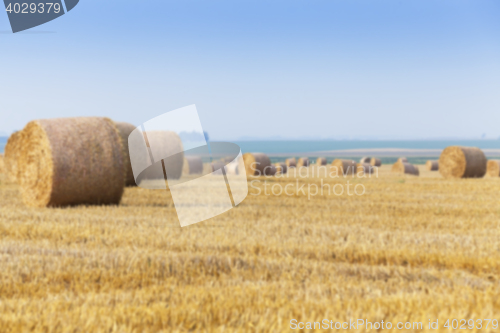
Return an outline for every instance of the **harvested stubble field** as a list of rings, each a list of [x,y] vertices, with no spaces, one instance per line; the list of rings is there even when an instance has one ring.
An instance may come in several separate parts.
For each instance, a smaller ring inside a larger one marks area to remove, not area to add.
[[[306,184],[305,192],[276,196],[254,195],[258,190],[251,188],[249,197],[238,207],[210,221],[180,229],[171,199],[166,192],[127,187],[120,206],[44,209],[24,208],[17,187],[0,174],[0,327],[2,332],[145,332],[154,331],[173,332],[198,331],[203,332],[290,331],[290,320],[307,321],[363,319],[371,321],[423,322],[425,332],[429,319],[439,319],[440,327],[449,318],[496,319],[500,318],[500,178],[447,180],[420,165],[421,177],[390,174],[390,166],[382,166],[377,177],[369,179],[325,179],[323,184],[365,184],[366,194],[362,196],[315,195],[308,201],[307,184],[320,184],[318,177],[298,178],[298,185]],[[296,178],[265,178],[272,184],[292,184],[288,191],[297,186]],[[262,182],[252,186],[263,188]]]

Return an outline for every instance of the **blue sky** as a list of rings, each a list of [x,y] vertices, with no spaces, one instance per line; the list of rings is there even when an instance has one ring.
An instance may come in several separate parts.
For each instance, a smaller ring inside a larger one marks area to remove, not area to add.
[[[23,33],[11,34],[6,14],[0,14],[0,134],[22,128],[31,119],[76,116],[106,116],[138,125],[162,113],[195,103],[204,127],[214,139],[259,138],[278,137],[291,138],[324,137],[402,139],[445,137],[478,138],[484,134],[491,138],[500,138],[500,2],[495,0],[386,0],[241,1],[179,0],[117,1],[82,0],[75,9],[58,19]]]

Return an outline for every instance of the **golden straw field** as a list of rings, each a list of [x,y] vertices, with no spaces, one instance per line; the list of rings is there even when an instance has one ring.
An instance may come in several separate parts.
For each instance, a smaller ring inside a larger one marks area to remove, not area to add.
[[[307,184],[322,184],[318,177],[294,178],[260,177],[260,185],[254,182],[247,199],[238,207],[212,220],[180,229],[173,204],[166,191],[126,188],[120,206],[79,206],[67,208],[26,208],[22,203],[18,186],[10,182],[3,173],[0,178],[0,332],[289,332],[291,319],[304,322],[328,320],[341,321],[360,319],[388,322],[423,322],[426,332],[429,319],[438,320],[443,333],[452,331],[441,327],[447,319],[500,319],[500,178],[466,179],[445,179],[419,165],[420,177],[390,174],[391,166],[385,165],[371,179],[347,178],[323,179],[323,185],[363,184],[367,192],[361,196],[325,194],[308,197]],[[305,184],[305,193],[296,191],[291,195],[255,195],[263,180],[273,184],[290,185],[289,190]],[[481,332],[496,331],[482,328]]]

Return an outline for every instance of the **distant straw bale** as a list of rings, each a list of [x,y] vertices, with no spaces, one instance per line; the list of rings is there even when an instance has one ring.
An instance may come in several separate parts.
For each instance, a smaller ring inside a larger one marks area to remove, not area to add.
[[[107,118],[89,117],[87,118],[75,118],[40,120],[29,122],[23,130],[21,139],[23,143],[18,157],[19,171],[18,180],[20,184],[22,197],[26,205],[36,207],[63,206],[81,204],[119,204],[124,190],[124,182],[123,147],[119,133],[114,122]]]
[[[307,167],[310,165],[310,161],[309,158],[305,157],[302,157],[301,159],[300,157],[297,163],[297,167]]]
[[[4,162],[5,172],[8,178],[12,182],[17,182],[19,174],[18,161],[19,156],[22,145],[21,142],[22,138],[21,131],[17,131],[12,134],[11,135],[8,140],[4,150]]]
[[[408,161],[406,157],[400,157],[397,161],[397,162],[408,163]]]
[[[439,169],[439,163],[438,161],[428,160],[426,163],[426,169],[429,171],[438,171]]]
[[[285,162],[288,168],[295,168],[297,166],[297,162],[295,158],[287,158]]]
[[[370,164],[373,166],[380,167],[382,164],[380,159],[378,158],[372,157],[374,158],[371,158]]]
[[[178,134],[172,131],[148,131],[143,133],[147,145],[151,150],[153,156],[168,156],[160,161],[158,161],[140,174],[140,180],[152,180],[165,179],[165,171],[168,178],[173,179],[179,179],[182,175],[184,161],[184,157],[182,141],[178,135]],[[166,168],[164,173],[163,166]]]
[[[136,186],[136,184],[133,173],[132,168],[130,157],[128,141],[129,136],[136,127],[134,125],[124,122],[115,122],[116,126],[118,130],[122,141],[123,149],[123,155],[124,161],[123,163],[125,167],[125,186]]]
[[[446,178],[481,178],[486,174],[487,166],[487,160],[482,150],[474,147],[467,147],[452,146],[445,148],[441,154],[439,161],[439,170],[442,176]]]
[[[488,176],[495,177],[500,177],[500,160],[489,160],[487,163],[487,172]]]
[[[186,175],[193,174],[202,174],[203,172],[203,162],[201,157],[199,156],[185,156],[184,158],[183,169],[182,173]]]
[[[243,158],[244,162],[247,176],[260,176],[272,171],[268,168],[272,165],[271,164],[270,158],[264,153],[244,153]]]
[[[275,163],[276,171],[277,174],[286,174],[288,170],[288,165],[287,167],[286,163]]]
[[[321,166],[325,166],[327,165],[327,161],[325,157],[319,157],[318,159],[317,157],[316,165]]]
[[[392,167],[392,171],[393,173],[402,174],[407,174],[412,175],[419,176],[419,171],[418,167],[409,163],[401,162],[396,162]]]
[[[336,168],[341,174],[346,175],[355,175],[357,170],[357,164],[354,160],[349,160],[335,159],[332,163],[332,167]]]
[[[363,157],[360,159],[360,163],[362,164],[366,163],[370,164],[371,160],[371,157]]]
[[[357,169],[356,174],[372,174],[374,171],[375,169],[376,168],[368,163],[358,163],[357,165]]]
[[[265,171],[265,175],[268,176],[275,176],[277,173],[277,167],[274,165],[269,165],[271,166],[266,167]]]

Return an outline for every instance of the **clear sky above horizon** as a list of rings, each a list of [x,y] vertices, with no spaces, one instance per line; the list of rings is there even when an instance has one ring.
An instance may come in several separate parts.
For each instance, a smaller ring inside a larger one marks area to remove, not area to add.
[[[394,138],[405,139],[443,137],[479,138],[485,134],[487,138],[500,138],[500,2],[496,0],[356,0],[274,1],[182,0],[117,1],[80,0],[79,5],[69,13],[51,22],[23,33],[11,34],[6,13],[0,15],[0,135],[20,129],[31,119],[82,116],[104,116],[138,125],[165,112],[196,103],[204,129],[213,139],[262,138]]]

